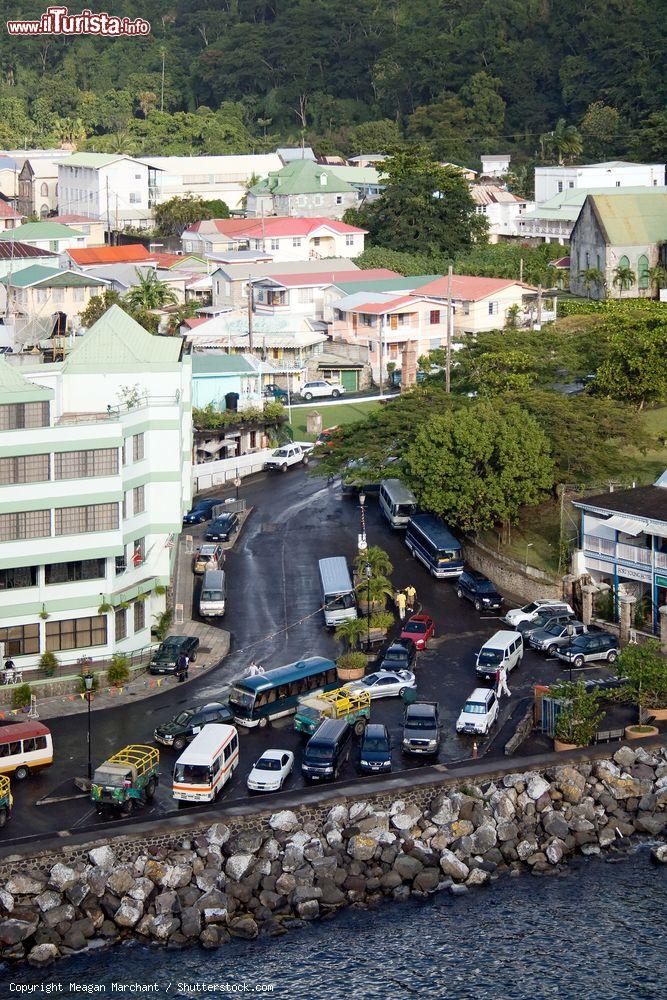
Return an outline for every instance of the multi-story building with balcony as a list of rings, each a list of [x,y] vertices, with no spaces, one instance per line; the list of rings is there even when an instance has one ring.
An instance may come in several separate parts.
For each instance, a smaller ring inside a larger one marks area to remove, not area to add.
[[[624,594],[635,596],[643,605],[655,630],[658,626],[659,609],[667,603],[667,471],[652,485],[611,492],[572,502],[581,512],[580,545],[579,559],[583,561],[583,568],[595,581],[608,583],[615,595]]]
[[[83,655],[97,659],[140,650],[150,645],[153,617],[165,610],[165,588],[169,585],[183,513],[191,499],[191,363],[180,338],[152,336],[115,305],[91,328],[63,363],[16,367],[0,360],[0,639],[5,651],[23,671],[37,668],[41,654],[52,650],[62,665],[74,664]]]

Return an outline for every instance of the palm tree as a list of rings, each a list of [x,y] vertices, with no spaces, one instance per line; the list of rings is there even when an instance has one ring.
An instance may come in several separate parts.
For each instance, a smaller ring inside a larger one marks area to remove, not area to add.
[[[387,553],[379,546],[375,545],[371,545],[364,551],[358,554],[355,564],[355,569],[358,576],[362,578],[365,574],[365,568],[367,564],[371,567],[371,577],[380,576],[388,577],[393,572],[393,566]]]
[[[659,264],[648,269],[646,273],[652,293],[653,294],[654,287],[656,291],[656,295],[658,295],[661,288],[667,287],[667,269],[663,266]]]
[[[363,619],[356,618],[346,620],[339,623],[335,629],[335,637],[350,651],[356,647],[360,638],[366,631],[367,625]]]
[[[581,154],[583,147],[581,136],[576,126],[567,125],[565,118],[560,118],[552,132],[543,134],[540,138],[540,143],[543,160],[547,151],[557,157],[558,165],[563,166],[566,160],[575,158]]]
[[[181,326],[185,320],[195,316],[198,306],[197,301],[189,300],[189,301],[177,307],[170,315],[167,323],[166,332],[170,335],[178,335]]]
[[[578,275],[587,291],[587,297],[591,299],[591,288],[603,286],[605,281],[604,274],[599,268],[588,268],[580,271]]]
[[[623,291],[629,289],[635,284],[636,278],[635,272],[628,266],[619,264],[614,270],[613,275],[613,286],[619,288],[622,296]]]
[[[172,305],[177,303],[176,295],[170,287],[156,277],[155,271],[151,269],[144,275],[139,269],[135,269],[138,279],[138,284],[127,293],[125,300],[132,309],[141,310],[151,310],[160,309],[167,305]]]

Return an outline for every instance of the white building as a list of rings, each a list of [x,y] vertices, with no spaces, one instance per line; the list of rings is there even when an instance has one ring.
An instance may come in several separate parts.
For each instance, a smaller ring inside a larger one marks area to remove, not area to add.
[[[520,224],[520,218],[527,212],[534,208],[534,203],[521,198],[504,188],[492,185],[475,185],[470,188],[470,193],[476,205],[476,211],[487,219],[489,224],[488,234],[490,243],[497,243],[502,238],[508,239],[517,238],[521,235]]]
[[[92,216],[105,221],[107,229],[120,230],[130,226],[134,228],[148,228],[151,224],[151,211],[157,186],[157,169],[140,160],[122,154],[74,153],[66,160],[58,162],[58,208],[60,214],[72,214]]]
[[[648,187],[661,186],[665,184],[665,164],[647,164],[622,161],[608,161],[594,164],[570,166],[553,165],[535,168],[535,201],[538,206],[557,195],[568,190],[601,188]]]
[[[268,251],[274,263],[290,261],[307,261],[314,258],[342,257],[355,258],[363,252],[366,230],[332,219],[316,217],[271,217],[259,219],[229,219],[200,221],[182,233],[182,246],[184,253],[191,253],[211,255],[226,251],[249,250]]]
[[[482,169],[481,173],[485,176],[496,177],[501,177],[508,173],[510,168],[511,154],[488,154],[481,156]]]
[[[36,668],[42,652],[53,651],[62,665],[74,665],[83,654],[101,661],[116,652],[132,653],[150,645],[153,616],[163,611],[181,523],[191,497],[191,363],[180,338],[152,336],[115,305],[93,326],[63,363],[15,367],[0,359],[0,637],[5,653],[23,670]]]
[[[230,210],[240,209],[250,180],[267,177],[269,172],[279,170],[283,163],[278,153],[217,156],[149,156],[141,159],[155,171],[154,190],[151,197],[152,204],[159,204],[174,197],[182,198],[190,195],[206,200],[222,199]]]

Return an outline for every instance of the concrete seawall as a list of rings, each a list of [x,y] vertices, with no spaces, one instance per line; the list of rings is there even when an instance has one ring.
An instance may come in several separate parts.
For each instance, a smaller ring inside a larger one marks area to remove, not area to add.
[[[479,763],[451,773],[441,766],[419,769],[407,787],[402,777],[378,779],[360,796],[358,786],[321,787],[275,797],[270,811],[261,800],[104,831],[102,837],[81,832],[19,849],[9,847],[0,853],[0,957],[41,966],[100,942],[111,943],[127,937],[174,947],[197,943],[216,948],[231,937],[255,938],[260,932],[275,934],[349,904],[372,904],[388,897],[396,900],[446,889],[459,895],[515,871],[555,874],[573,853],[595,854],[625,846],[632,835],[660,836],[667,825],[667,749],[660,740],[615,748],[584,750],[521,761],[520,768]]]

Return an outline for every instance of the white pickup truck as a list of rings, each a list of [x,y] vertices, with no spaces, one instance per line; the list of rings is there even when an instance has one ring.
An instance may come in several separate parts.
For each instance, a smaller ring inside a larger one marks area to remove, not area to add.
[[[286,472],[289,467],[298,464],[307,465],[309,460],[308,452],[309,448],[301,444],[291,443],[282,446],[274,451],[270,457],[265,461],[265,469]]]

